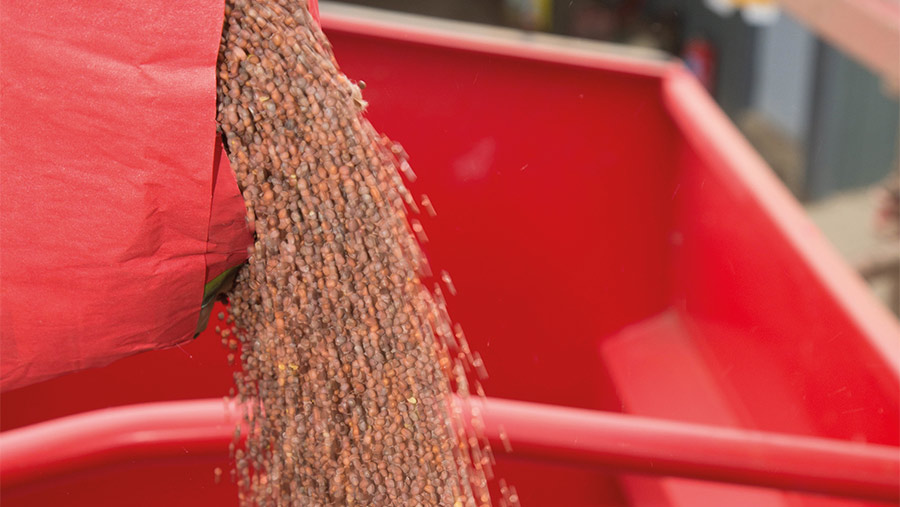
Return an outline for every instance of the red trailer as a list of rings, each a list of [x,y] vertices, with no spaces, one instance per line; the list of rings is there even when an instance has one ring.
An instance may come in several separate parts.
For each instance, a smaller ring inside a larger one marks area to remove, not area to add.
[[[370,118],[379,129],[403,143],[418,174],[411,190],[428,196],[438,214],[419,217],[428,232],[427,251],[435,269],[451,272],[456,295],[448,296],[450,310],[487,366],[486,401],[460,402],[460,409],[481,413],[496,454],[495,474],[515,486],[523,505],[662,505],[847,506],[896,504],[900,499],[900,326],[833,250],[770,170],[680,63],[600,51],[596,47],[442,22],[421,26],[422,19],[332,7],[323,11],[323,24],[345,73],[365,82]],[[6,393],[0,399],[0,486],[4,505],[236,505],[227,449],[239,416],[227,399],[232,374],[217,336],[209,330],[188,346],[148,353]]]

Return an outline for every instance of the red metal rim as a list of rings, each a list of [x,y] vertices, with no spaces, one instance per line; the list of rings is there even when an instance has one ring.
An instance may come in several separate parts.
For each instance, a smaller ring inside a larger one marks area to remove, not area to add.
[[[496,452],[524,459],[535,459],[606,468],[621,472],[683,477],[777,488],[888,502],[900,502],[900,450],[891,447],[675,422],[635,416],[488,398],[483,400],[453,400],[453,406],[467,422],[477,421]],[[127,462],[206,460],[225,456],[241,419],[240,406],[218,399],[141,404],[85,413],[0,433],[0,476],[3,488],[7,490]]]

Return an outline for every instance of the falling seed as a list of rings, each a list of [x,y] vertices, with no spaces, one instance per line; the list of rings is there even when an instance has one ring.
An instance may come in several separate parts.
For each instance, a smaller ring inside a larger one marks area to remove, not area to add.
[[[460,397],[469,396],[466,368],[480,374],[483,364],[471,351],[460,328],[450,320],[440,288],[432,294],[420,278],[432,273],[418,244],[428,239],[421,221],[408,217],[423,208],[429,217],[437,215],[428,196],[415,197],[403,184],[417,180],[402,146],[378,134],[360,112],[365,108],[362,81],[355,84],[339,71],[328,42],[304,6],[288,8],[277,0],[226,1],[226,20],[219,57],[218,120],[247,210],[247,222],[257,238],[229,293],[228,329],[221,330],[229,364],[240,363],[234,391],[244,413],[243,428],[229,447],[236,463],[232,475],[241,505],[488,505],[488,477],[492,464],[489,446],[462,423],[462,416],[443,403],[454,384]],[[444,271],[440,279],[451,295],[457,291]],[[477,380],[474,392],[484,393]]]
[[[430,199],[427,194],[422,194],[420,200],[422,206],[426,211],[427,214],[432,218],[436,216],[437,214]]]
[[[415,234],[416,234],[417,238],[420,243],[428,243],[428,238],[421,223],[416,219],[411,219],[411,227]]]
[[[475,351],[472,355],[471,363],[477,374],[480,380],[486,380],[488,377],[488,373],[481,356],[479,352]]]
[[[404,160],[400,163],[400,168],[403,174],[407,179],[409,181],[414,183],[417,179],[417,175],[413,170],[409,163]]]
[[[446,270],[441,270],[441,280],[443,281],[451,295],[456,295],[457,293],[456,289],[449,274]]]
[[[510,442],[509,438],[504,426],[500,425],[498,430],[500,439],[506,453],[512,453],[512,446]]]

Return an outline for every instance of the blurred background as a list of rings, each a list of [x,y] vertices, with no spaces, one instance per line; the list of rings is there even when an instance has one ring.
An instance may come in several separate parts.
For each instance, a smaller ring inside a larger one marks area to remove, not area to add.
[[[336,1],[398,11],[651,48],[683,60],[795,196],[802,202],[816,224],[894,312],[900,314],[900,243],[897,232],[898,152],[900,109],[898,102],[898,69],[900,65],[900,0],[346,0]]]

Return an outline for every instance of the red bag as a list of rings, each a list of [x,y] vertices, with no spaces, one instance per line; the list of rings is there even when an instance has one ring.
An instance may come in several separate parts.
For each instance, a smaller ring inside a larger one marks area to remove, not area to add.
[[[172,346],[194,337],[205,282],[246,259],[251,237],[246,225],[243,200],[215,132],[216,62],[224,12],[223,0],[114,2],[110,1],[7,0],[0,7],[0,337],[0,390],[9,390],[68,372],[103,365],[136,352]]]

